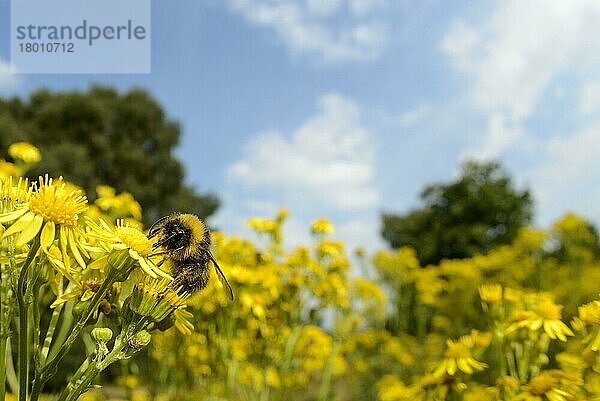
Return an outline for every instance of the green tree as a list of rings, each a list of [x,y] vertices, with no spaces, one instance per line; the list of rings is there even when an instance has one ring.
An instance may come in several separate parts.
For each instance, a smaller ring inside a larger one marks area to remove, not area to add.
[[[173,155],[173,148],[179,143],[180,129],[179,124],[167,118],[159,103],[143,89],[133,89],[121,94],[108,87],[95,86],[86,92],[51,92],[43,89],[33,93],[28,102],[17,98],[0,100],[0,157],[7,158],[6,151],[9,144],[18,141],[28,141],[42,150],[43,160],[30,174],[32,178],[46,172],[53,176],[61,175],[84,188],[88,194],[94,194],[97,184],[109,184],[119,191],[128,190],[142,204],[146,224],[174,210],[185,210],[205,218],[215,212],[218,206],[218,198],[209,194],[198,194],[189,186],[184,183],[184,167]]]
[[[528,190],[519,191],[515,188],[509,175],[503,171],[498,162],[482,162],[468,161],[462,165],[460,177],[452,182],[427,186],[419,195],[424,205],[403,215],[384,213],[382,217],[382,237],[394,248],[410,246],[416,250],[421,265],[435,264],[444,258],[466,258],[478,253],[485,253],[495,246],[511,242],[520,228],[529,223],[532,216],[532,200]]]

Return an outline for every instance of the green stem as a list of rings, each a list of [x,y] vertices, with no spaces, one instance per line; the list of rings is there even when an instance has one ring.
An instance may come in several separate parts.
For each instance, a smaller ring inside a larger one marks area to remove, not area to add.
[[[523,352],[519,361],[518,360],[519,372],[519,376],[524,382],[528,380],[528,376],[530,365],[529,367],[530,359],[530,351],[533,345],[531,340],[525,340]]]
[[[6,391],[6,354],[7,342],[9,334],[10,315],[8,310],[7,299],[9,283],[7,276],[8,272],[4,264],[0,266],[1,281],[0,304],[0,400],[4,400]]]
[[[2,366],[0,369],[0,400],[5,400],[6,384],[6,356],[7,342],[7,338],[3,336],[0,339],[0,362]]]
[[[51,318],[48,326],[42,347],[40,355],[40,363],[44,364],[49,354],[50,348],[59,319],[64,306],[62,303],[54,308],[52,312]],[[61,297],[64,293],[63,286],[63,277],[58,278],[57,293],[57,299]],[[70,320],[69,323],[70,326]]]
[[[41,358],[40,360],[41,364],[44,364],[49,352],[50,348],[57,325],[64,305],[62,303],[53,310],[51,318],[46,334],[42,347],[41,354]]]
[[[505,354],[506,359],[508,364],[508,367],[510,375],[520,381],[517,369],[516,370],[514,354],[510,351],[506,351]]]
[[[303,329],[303,325],[295,325],[294,329],[288,338],[285,346],[283,362],[281,366],[281,377],[285,377],[290,369],[293,356],[294,349],[298,341]],[[282,384],[278,389],[273,399],[276,400],[282,400],[284,389]]]
[[[59,400],[70,401],[76,401],[80,396],[84,392],[85,392],[92,382],[95,377],[101,372],[98,362],[92,362],[87,368],[83,374],[81,378],[72,390],[68,392],[68,387],[64,390],[59,399]]]
[[[70,379],[64,390],[61,393],[59,397],[56,401],[65,401],[73,389],[75,389],[78,382],[87,370],[92,362],[91,355],[85,359],[73,376]]]
[[[333,373],[333,367],[335,358],[338,352],[339,347],[339,343],[335,340],[333,346],[325,367],[322,378],[318,396],[317,401],[326,401],[328,398],[331,385],[331,380]]]
[[[64,305],[64,311],[63,318],[60,324],[60,327],[57,334],[54,336],[52,341],[50,345],[50,349],[45,359],[54,358],[64,343],[71,329],[73,320],[73,304],[74,303],[70,302]]]
[[[116,339],[112,350],[102,360],[92,360],[83,373],[71,380],[70,385],[74,386],[72,391],[68,385],[59,398],[60,401],[76,401],[88,388],[97,375],[113,363],[133,355],[129,352],[123,352],[128,345],[129,340],[137,333],[145,327],[148,323],[147,319],[143,318],[137,322],[131,323],[121,330],[121,332]]]
[[[12,353],[11,339],[8,337],[6,344],[7,349],[6,352],[6,378],[8,382],[11,392],[15,395],[18,391],[18,381],[13,362]]]
[[[115,282],[117,277],[109,277],[103,283],[92,299],[90,304],[86,312],[80,318],[61,347],[56,355],[42,367],[34,379],[32,392],[31,401],[37,401],[43,386],[55,373],[59,363],[65,357],[81,333],[87,322],[96,311],[100,303]]]
[[[506,353],[504,340],[504,336],[499,329],[495,330],[495,339],[498,351],[499,364],[500,376],[498,377],[502,378],[506,376],[507,374],[506,357]]]
[[[40,337],[41,333],[40,322],[39,297],[40,284],[36,281],[40,274],[38,274],[33,282],[32,300],[33,300],[31,307],[32,313],[31,312],[32,324],[33,346],[33,351],[34,365],[36,369],[39,369],[41,362],[40,363],[41,356]]]
[[[28,345],[29,334],[28,327],[28,305],[25,301],[25,294],[27,290],[27,283],[26,281],[30,265],[31,265],[40,246],[39,239],[37,235],[30,249],[26,260],[21,269],[19,276],[16,292],[19,311],[18,355],[19,361],[19,401],[27,401],[29,368],[28,363],[29,362]]]

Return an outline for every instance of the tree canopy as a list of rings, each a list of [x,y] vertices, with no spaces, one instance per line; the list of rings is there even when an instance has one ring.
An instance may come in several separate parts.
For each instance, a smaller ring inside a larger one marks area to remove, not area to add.
[[[55,176],[62,175],[68,180],[82,186],[88,194],[94,194],[97,185],[107,184],[119,191],[128,190],[143,207],[146,224],[174,210],[185,210],[205,218],[215,212],[218,207],[218,199],[210,194],[198,194],[191,186],[184,184],[184,166],[174,157],[173,150],[180,140],[180,130],[179,124],[168,118],[160,104],[143,89],[132,89],[122,94],[108,87],[96,86],[87,91],[53,92],[46,90],[38,90],[27,100],[16,98],[0,100],[0,157],[7,158],[6,150],[10,144],[19,141],[27,141],[38,147],[43,155],[43,159],[29,175],[34,177],[43,172]]]
[[[530,222],[532,215],[532,201],[529,191],[516,189],[509,175],[503,170],[498,162],[483,162],[469,161],[462,164],[460,177],[454,181],[427,186],[420,195],[423,205],[404,214],[384,213],[382,217],[382,237],[394,248],[409,246],[415,248],[421,265],[434,264],[445,258],[466,258],[478,253],[485,253],[495,246],[511,242],[517,234],[519,229]]]

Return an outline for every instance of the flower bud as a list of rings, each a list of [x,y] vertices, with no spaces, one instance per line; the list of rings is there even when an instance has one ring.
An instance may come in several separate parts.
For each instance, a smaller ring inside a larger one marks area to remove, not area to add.
[[[129,250],[125,249],[121,250],[112,250],[108,256],[108,267],[109,269],[108,274],[115,277],[117,282],[121,282],[126,280],[130,273],[132,269],[133,265],[135,261],[129,254]]]
[[[132,349],[138,350],[144,347],[150,343],[151,339],[151,334],[146,331],[147,330],[142,330],[133,336],[128,342],[129,347],[134,348]]]
[[[88,308],[91,303],[91,301],[87,300],[85,301],[77,300],[74,305],[72,311],[72,313],[75,318],[79,318]]]
[[[184,302],[182,297],[177,294],[174,290],[168,287],[168,282],[163,280],[159,281],[147,279],[146,282],[139,283],[134,287],[129,305],[132,311],[139,315],[149,317],[155,322],[160,322],[168,316]]]
[[[91,331],[91,335],[94,340],[97,341],[107,342],[112,338],[113,334],[112,330],[109,328],[95,328]]]

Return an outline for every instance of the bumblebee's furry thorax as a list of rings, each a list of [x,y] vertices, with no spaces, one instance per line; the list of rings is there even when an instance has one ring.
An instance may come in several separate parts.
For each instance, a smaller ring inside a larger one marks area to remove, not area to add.
[[[210,251],[211,241],[210,233],[203,221],[193,214],[175,213],[160,219],[151,226],[148,235],[149,239],[156,239],[152,248],[159,251],[154,255],[167,255],[173,264],[173,271],[174,281],[170,284],[174,288],[181,288],[188,293],[194,293],[206,287],[210,276],[210,265],[214,265],[218,278],[223,285],[230,299],[234,299],[233,291],[225,276]]]
[[[206,250],[210,249],[211,242],[209,230],[203,222],[197,216],[190,214],[173,214],[158,221],[150,230],[149,237],[157,236],[157,243],[169,253],[169,256],[175,260],[194,259],[202,259],[202,250]]]

